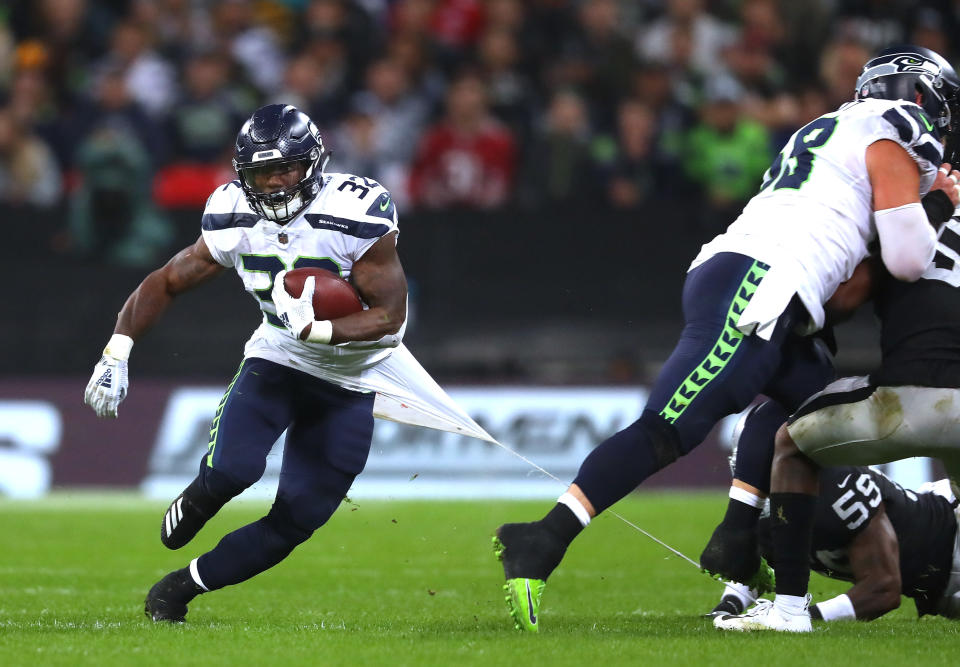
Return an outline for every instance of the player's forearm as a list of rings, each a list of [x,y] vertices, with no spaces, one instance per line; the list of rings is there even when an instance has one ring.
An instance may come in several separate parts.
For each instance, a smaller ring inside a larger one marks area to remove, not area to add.
[[[175,296],[167,288],[167,282],[163,275],[163,268],[149,274],[132,294],[127,299],[119,314],[115,328],[113,333],[126,335],[136,341],[158,321]]]
[[[367,310],[349,315],[332,321],[333,331],[331,339],[331,344],[353,341],[376,341],[384,336],[397,333],[400,329],[406,316],[406,306],[397,308],[373,307]]]
[[[827,320],[828,324],[837,324],[850,318],[859,306],[871,298],[876,281],[875,274],[878,270],[878,259],[871,256],[866,259],[857,266],[850,278],[839,286],[835,292],[824,305]]]
[[[900,582],[898,578],[880,578],[861,581],[857,582],[846,594],[852,605],[857,620],[871,621],[899,607],[901,599]]]

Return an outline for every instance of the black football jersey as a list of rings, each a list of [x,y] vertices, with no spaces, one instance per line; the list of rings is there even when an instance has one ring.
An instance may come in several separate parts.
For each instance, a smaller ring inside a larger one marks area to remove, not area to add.
[[[921,279],[913,283],[898,281],[885,271],[875,298],[876,312],[882,323],[881,334],[882,360],[881,368],[870,376],[875,385],[895,386],[914,385],[933,387],[960,387],[960,220],[953,218],[941,228],[934,259]]]
[[[811,568],[832,578],[852,580],[847,551],[848,546],[876,514],[881,502],[898,538],[902,589],[903,594],[915,599],[920,614],[935,612],[933,606],[942,594],[951,570],[957,525],[953,504],[941,496],[931,493],[917,493],[903,488],[878,471],[864,467],[836,467],[822,469],[811,556]]]

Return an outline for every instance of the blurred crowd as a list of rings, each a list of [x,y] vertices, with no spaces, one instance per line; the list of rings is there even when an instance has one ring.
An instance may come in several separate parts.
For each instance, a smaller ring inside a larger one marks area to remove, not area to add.
[[[174,208],[201,208],[215,185],[231,179],[232,142],[244,118],[263,103],[294,103],[314,118],[334,155],[327,169],[373,177],[389,188],[402,211],[514,206],[641,209],[654,198],[701,202],[698,226],[713,231],[725,226],[756,188],[774,153],[797,127],[851,98],[856,76],[873,50],[901,40],[927,46],[955,62],[960,31],[960,0],[210,0],[10,0],[0,6],[0,201],[4,206],[61,207],[67,224],[57,242],[61,250],[136,265],[149,262],[173,237],[164,213]]]

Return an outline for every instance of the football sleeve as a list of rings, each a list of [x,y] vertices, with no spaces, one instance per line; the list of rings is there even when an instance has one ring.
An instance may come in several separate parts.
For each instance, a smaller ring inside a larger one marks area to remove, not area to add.
[[[358,259],[383,236],[392,232],[398,232],[398,223],[396,207],[389,191],[381,188],[379,193],[360,218],[364,225],[371,232],[364,238],[358,238],[354,253],[354,262]]]
[[[201,219],[201,232],[213,259],[223,266],[230,268],[235,265],[235,252],[243,237],[241,229],[254,226],[259,217],[245,209],[245,205],[239,185],[234,181],[215,190],[209,197]]]
[[[881,114],[866,121],[866,132],[869,143],[883,139],[891,140],[902,146],[917,164],[921,174],[921,194],[926,194],[935,179],[937,170],[943,159],[943,148],[933,122],[918,105],[906,102],[899,102],[892,105]]]

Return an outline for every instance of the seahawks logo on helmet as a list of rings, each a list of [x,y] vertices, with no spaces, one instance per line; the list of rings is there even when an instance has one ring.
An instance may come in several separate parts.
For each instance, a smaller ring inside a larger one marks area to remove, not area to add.
[[[928,73],[934,76],[938,75],[940,71],[940,67],[931,61],[919,58],[913,55],[901,55],[894,58],[890,64],[895,66],[897,72],[923,72]]]
[[[866,63],[856,83],[855,99],[867,98],[893,100],[901,100],[918,104],[940,130],[950,134],[957,132],[960,127],[960,96],[960,79],[950,64],[938,54],[926,48],[910,45],[899,45],[885,49]]]

